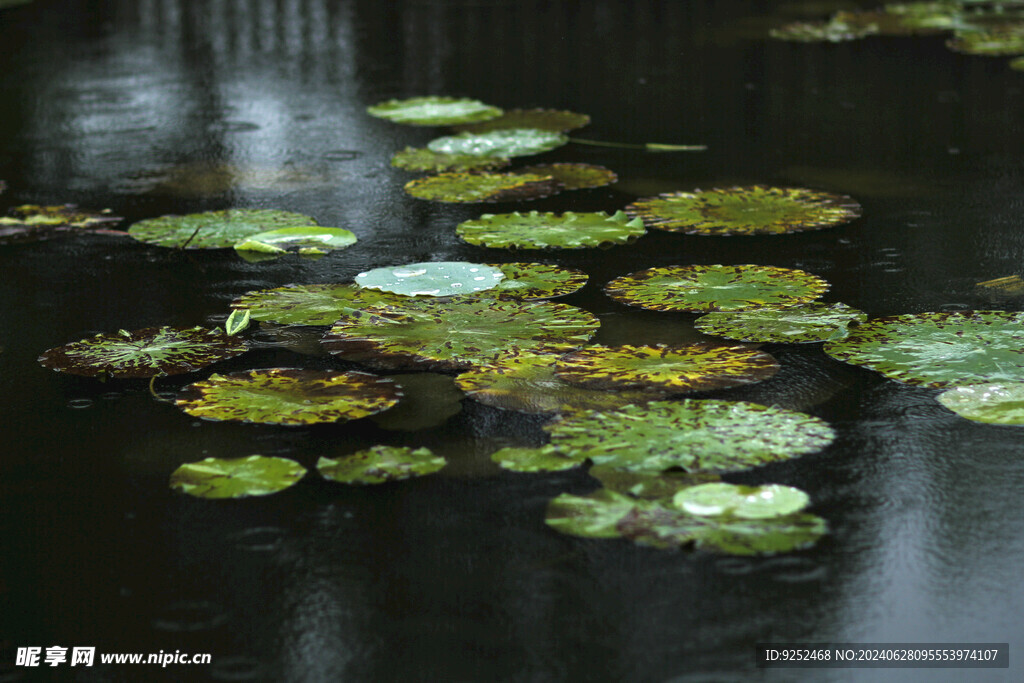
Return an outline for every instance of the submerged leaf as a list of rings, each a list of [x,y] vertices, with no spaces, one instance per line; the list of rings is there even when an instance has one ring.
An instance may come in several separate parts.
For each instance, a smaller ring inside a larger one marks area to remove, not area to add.
[[[566,111],[543,109],[535,109],[529,110],[517,109],[507,111],[500,116],[484,122],[456,126],[455,131],[460,132],[482,133],[493,130],[516,129],[526,128],[557,132],[565,132],[585,126],[591,121],[589,115]]]
[[[210,499],[236,498],[267,495],[279,492],[295,484],[305,475],[306,469],[297,462],[284,458],[253,455],[244,458],[230,459],[206,458],[200,461],[182,464],[170,477],[171,488],[196,497]]]
[[[361,485],[376,484],[428,475],[440,470],[447,464],[445,459],[434,455],[428,448],[413,448],[379,445],[339,458],[321,457],[317,463],[317,469],[324,478],[340,483]]]
[[[184,215],[170,215],[141,221],[130,226],[128,233],[134,238],[143,242],[169,248],[207,249],[230,248],[239,242],[263,232],[291,227],[308,228],[318,225],[314,219],[303,214],[274,210],[231,209]]]
[[[432,201],[455,203],[491,203],[534,200],[556,194],[562,190],[562,184],[552,177],[533,174],[505,173],[443,173],[411,181],[404,186],[405,192],[414,198]]]
[[[394,381],[403,395],[402,399],[395,407],[369,418],[379,427],[387,430],[408,431],[415,431],[439,426],[461,411],[463,394],[455,385],[452,376],[434,373],[409,373],[411,374],[390,375],[386,378]]]
[[[937,400],[948,409],[969,420],[993,424],[1012,425],[1024,425],[1024,381],[1016,382],[988,383],[953,387],[939,394]]]
[[[411,297],[421,296],[442,297],[478,292],[494,288],[505,278],[504,273],[498,268],[469,262],[426,262],[390,267],[378,268],[358,274],[355,278],[355,283],[360,287]]]
[[[747,486],[718,482],[713,482],[687,488],[678,492],[672,499],[675,506],[693,515],[706,516],[718,516],[729,515],[744,519],[765,519],[783,516],[802,511],[809,503],[811,498],[803,491],[793,487],[774,484],[758,486]]]
[[[630,220],[624,212],[618,212],[610,216],[604,212],[586,213],[567,212],[563,214],[532,212],[525,214],[518,212],[503,214],[484,214],[479,218],[461,222],[455,230],[463,240],[472,244],[494,248],[510,248],[533,249],[558,248],[575,249],[628,243],[645,234],[646,230],[639,219]]]
[[[428,148],[435,152],[504,158],[533,155],[548,151],[564,145],[568,142],[568,137],[560,133],[529,128],[492,130],[480,133],[464,133],[438,138],[428,143]]]
[[[746,342],[779,343],[806,343],[840,339],[846,336],[852,326],[867,320],[867,314],[844,304],[809,303],[788,308],[762,308],[746,311],[709,313],[697,319],[693,326],[702,333]]]
[[[494,170],[506,167],[510,164],[510,160],[506,158],[481,156],[477,155],[436,152],[426,148],[407,148],[393,155],[390,165],[407,171],[436,173],[443,172],[458,172]]]
[[[580,163],[556,163],[527,166],[518,170],[519,173],[527,173],[543,175],[550,175],[563,184],[565,190],[589,189],[607,186],[617,182],[618,177],[614,172],[602,166]]]
[[[353,284],[322,284],[318,285],[291,285],[271,289],[251,291],[241,296],[230,304],[233,309],[245,309],[250,310],[253,320],[298,325],[330,325],[342,317],[372,305],[398,303],[408,299],[404,296],[358,287]]]
[[[499,116],[503,113],[501,109],[473,99],[436,96],[427,96],[398,100],[390,100],[368,107],[366,112],[372,116],[386,119],[396,123],[411,125],[430,126],[462,124],[491,119]]]
[[[358,240],[351,231],[345,229],[315,226],[285,228],[254,234],[235,244],[234,248],[239,251],[248,250],[264,251],[269,247],[271,251],[279,252],[291,249],[299,250],[312,247],[320,249],[342,249],[352,245]]]
[[[540,472],[561,471],[581,466],[583,459],[572,459],[563,455],[549,445],[536,448],[503,448],[492,454],[491,459],[504,469],[519,472]]]

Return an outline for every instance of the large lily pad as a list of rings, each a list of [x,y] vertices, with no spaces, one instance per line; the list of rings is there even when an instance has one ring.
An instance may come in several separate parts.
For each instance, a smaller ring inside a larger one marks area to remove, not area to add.
[[[691,514],[701,516],[718,516],[729,515],[743,519],[766,519],[789,515],[803,510],[810,502],[809,496],[802,490],[792,487],[775,484],[756,486],[737,485],[721,482],[713,482],[686,488],[676,493],[672,500],[675,506]]]
[[[762,308],[746,311],[709,313],[697,319],[693,325],[702,333],[747,342],[778,343],[806,343],[841,339],[849,333],[851,326],[867,320],[867,314],[844,304],[809,303],[789,308]]]
[[[1012,383],[1008,382],[971,385],[953,387],[939,394],[937,400],[948,409],[967,419],[979,422],[1007,425],[1024,425],[1024,381]]]
[[[510,164],[510,159],[504,158],[465,154],[452,154],[440,152],[436,152],[426,148],[413,148],[409,147],[392,156],[390,165],[407,171],[436,173],[445,172],[460,172],[494,170],[506,167]]]
[[[604,212],[586,213],[567,212],[563,214],[532,212],[526,214],[518,212],[503,214],[484,214],[479,218],[461,222],[456,229],[457,234],[465,241],[475,245],[496,248],[540,249],[553,248],[575,249],[628,243],[645,234],[646,230],[639,219],[631,219],[622,211],[610,216]]]
[[[170,248],[205,249],[230,248],[239,242],[258,234],[283,228],[308,228],[317,226],[317,222],[309,216],[292,212],[273,210],[230,209],[185,215],[171,215],[140,221],[129,227],[129,235],[142,242]]]
[[[358,419],[381,412],[396,404],[402,395],[392,381],[365,373],[355,372],[321,371],[286,368],[270,368],[220,375],[215,373],[207,380],[194,383],[184,388],[175,403],[188,414],[205,419],[281,425],[304,425]]]
[[[311,226],[284,228],[255,234],[235,244],[234,249],[241,251],[253,251],[279,253],[292,249],[299,250],[307,249],[326,250],[342,249],[356,243],[357,238],[351,231],[339,228]]]
[[[451,154],[460,154],[504,158],[533,155],[548,151],[564,145],[568,142],[569,138],[561,133],[529,128],[516,128],[487,131],[480,133],[464,133],[438,138],[428,143],[428,148],[433,151]]]
[[[571,383],[597,389],[650,388],[667,392],[688,392],[727,388],[758,382],[773,376],[780,367],[772,356],[764,352],[740,346],[726,346],[708,342],[702,342],[683,346],[590,346],[561,356],[556,362],[555,375]]]
[[[518,262],[502,264],[487,264],[501,270],[505,277],[497,286],[482,293],[481,296],[491,295],[525,300],[554,298],[568,295],[577,291],[587,283],[589,276],[581,271],[547,264]]]
[[[802,413],[750,403],[709,400],[655,401],[644,406],[632,405],[606,412],[590,411],[566,414],[545,428],[552,436],[552,444],[569,457],[588,457],[595,463],[631,470],[660,471],[676,467],[688,472],[706,472],[719,473],[742,470],[766,463],[793,458],[823,449],[834,440],[834,432],[823,420]]]
[[[901,382],[937,388],[958,385],[1019,381],[1024,380],[1024,314],[998,311],[965,311],[913,314],[873,319],[855,328],[846,338],[826,343],[825,352],[841,361],[869,368]]]
[[[502,448],[491,455],[491,460],[498,464],[503,469],[519,472],[544,472],[561,471],[580,466],[584,460],[568,458],[549,445],[536,448],[518,448],[514,447]]]
[[[41,364],[54,370],[77,375],[122,378],[141,378],[188,373],[243,353],[248,349],[244,341],[217,330],[210,330],[202,327],[178,328],[165,326],[145,328],[133,331],[120,330],[114,333],[104,333],[63,346],[47,350],[37,359]]]
[[[442,173],[410,181],[404,187],[405,192],[411,196],[423,200],[453,203],[492,203],[535,200],[556,194],[562,190],[562,184],[552,177],[533,174],[507,173]]]
[[[74,204],[51,206],[23,205],[10,209],[11,217],[0,217],[0,244],[47,239],[63,232],[75,230],[90,231],[102,231],[122,221],[122,217],[116,216],[108,209],[96,212],[80,209]]]
[[[861,206],[850,197],[800,188],[785,188],[756,186],[669,193],[638,200],[624,209],[629,216],[641,218],[647,227],[690,234],[715,235],[740,235],[779,234],[827,228],[847,223],[861,215]]]
[[[408,297],[359,287],[353,284],[315,284],[311,285],[290,285],[282,287],[248,292],[232,302],[230,307],[236,310],[247,309],[254,320],[295,325],[330,325],[340,318],[372,305],[399,303]]]
[[[587,189],[602,187],[615,183],[618,178],[614,172],[602,166],[580,163],[555,163],[528,166],[521,168],[517,172],[552,176],[562,184],[566,190]]]
[[[503,113],[501,109],[473,99],[436,96],[427,96],[398,100],[390,100],[368,107],[366,112],[373,116],[386,119],[396,123],[409,125],[430,126],[462,124],[492,119],[499,116]]]
[[[694,265],[651,268],[614,279],[605,286],[605,291],[611,298],[626,304],[650,310],[675,311],[740,311],[769,307],[788,307],[813,301],[823,295],[830,285],[821,278],[800,270],[757,265]]]
[[[306,469],[296,462],[285,458],[252,455],[247,457],[232,459],[207,458],[197,462],[183,464],[173,472],[169,480],[171,488],[196,497],[210,499],[238,498],[273,494],[292,486],[305,475]]]
[[[495,287],[506,277],[499,268],[467,262],[426,262],[393,267],[378,268],[358,274],[355,278],[355,283],[360,287],[413,297],[419,296],[444,297],[483,291]]]
[[[565,132],[585,126],[591,121],[589,115],[566,111],[543,109],[517,109],[506,111],[500,116],[484,122],[455,126],[455,131],[478,133],[494,130],[515,129],[528,128],[556,132]]]
[[[587,409],[602,410],[616,408],[632,403],[645,403],[663,396],[655,392],[633,391],[609,391],[590,389],[570,384],[555,375],[555,363],[557,356],[527,351],[522,351],[502,355],[461,374],[456,379],[457,386],[471,398],[486,405],[503,409],[533,414],[556,413]]]
[[[434,455],[428,448],[413,448],[379,445],[339,458],[321,457],[317,463],[317,469],[324,478],[340,483],[361,485],[376,484],[428,475],[440,470],[447,464],[445,458]]]

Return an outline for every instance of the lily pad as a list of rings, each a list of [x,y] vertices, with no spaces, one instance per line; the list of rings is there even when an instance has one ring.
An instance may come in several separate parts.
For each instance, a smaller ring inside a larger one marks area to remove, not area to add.
[[[408,299],[404,296],[358,287],[353,284],[316,284],[312,285],[290,285],[282,287],[248,292],[232,302],[231,307],[236,310],[245,309],[249,310],[253,319],[259,321],[298,325],[331,325],[340,318],[372,305],[398,303]]]
[[[0,244],[47,239],[63,232],[75,230],[92,231],[102,231],[110,226],[121,222],[124,218],[114,215],[109,208],[98,212],[79,209],[75,204],[53,206],[21,205],[10,210],[11,217],[0,217]]]
[[[456,385],[472,399],[492,407],[532,414],[557,413],[588,409],[601,410],[616,408],[632,403],[645,403],[663,397],[660,393],[637,391],[607,391],[584,388],[570,384],[555,375],[555,355],[524,351],[501,355],[461,374],[456,379]]]
[[[405,192],[411,196],[423,200],[453,203],[492,203],[535,200],[556,194],[562,190],[562,184],[552,177],[532,174],[506,173],[442,173],[410,181],[404,187]]]
[[[728,388],[758,382],[773,376],[780,367],[772,356],[764,352],[740,346],[728,346],[707,342],[681,346],[591,346],[563,355],[556,361],[555,376],[574,384],[599,389],[648,388],[675,393]]]
[[[82,376],[124,378],[141,378],[188,373],[244,353],[248,348],[244,341],[218,330],[210,330],[202,327],[180,328],[163,326],[145,328],[133,331],[120,330],[114,333],[104,333],[63,346],[47,350],[37,359],[41,364],[54,370]]]
[[[527,166],[518,170],[519,173],[526,173],[542,175],[550,175],[563,184],[565,190],[589,189],[607,186],[617,182],[618,177],[614,172],[602,166],[580,163],[556,163]]]
[[[309,226],[285,228],[255,234],[235,244],[234,249],[241,251],[249,250],[282,252],[291,249],[314,248],[332,250],[342,249],[356,243],[357,238],[351,231],[339,228]]]
[[[947,47],[954,51],[967,54],[982,56],[1010,56],[1024,54],[1024,24],[1011,24],[984,31],[961,31],[946,42]]]
[[[569,494],[561,494],[549,503],[545,520],[548,525],[560,533],[588,538],[618,538],[623,537],[618,524],[636,509],[636,500],[621,494],[603,489],[598,490],[586,496],[577,496]]]
[[[206,419],[282,425],[303,425],[358,419],[381,412],[396,404],[402,396],[394,382],[365,373],[355,372],[321,371],[286,368],[270,368],[212,376],[207,380],[194,383],[184,388],[176,401],[176,405],[190,415]]]
[[[239,242],[258,234],[277,229],[297,227],[307,229],[318,224],[312,217],[297,213],[273,210],[230,209],[185,215],[170,215],[141,221],[130,226],[128,233],[134,238],[143,242],[169,248],[206,249],[230,248]]]
[[[780,234],[828,228],[847,223],[861,215],[861,206],[850,197],[800,188],[784,188],[755,185],[755,186],[668,193],[638,200],[624,209],[629,216],[641,218],[647,227],[680,233],[724,236],[736,235]]]
[[[857,327],[844,339],[829,342],[823,347],[826,353],[839,360],[871,369],[902,382],[935,388],[995,382],[1012,382],[1024,380],[1024,314],[998,311],[965,311],[912,314],[873,319]]]
[[[605,286],[605,292],[612,298],[622,303],[650,310],[673,311],[742,311],[766,307],[780,308],[793,306],[816,300],[828,290],[829,284],[821,278],[800,270],[757,265],[694,265],[658,267],[636,272],[614,279]]]
[[[536,448],[503,448],[492,454],[491,459],[504,469],[519,472],[540,472],[561,471],[578,467],[583,463],[583,459],[572,459],[563,455],[549,445]]]
[[[822,42],[837,43],[855,40],[880,33],[876,24],[849,23],[839,20],[813,22],[795,22],[771,29],[769,33],[770,37],[780,40],[796,42]]]
[[[507,350],[568,351],[585,344],[600,325],[598,319],[584,310],[563,304],[544,301],[530,302],[468,298],[445,301],[412,299],[402,305],[366,307],[360,314],[342,317],[324,338],[324,344],[330,353],[369,356],[385,364],[413,364],[425,369],[467,369]]]
[[[587,473],[598,480],[608,490],[646,500],[669,499],[682,489],[702,484],[720,481],[719,475],[704,473],[688,473],[670,470],[662,472],[629,471],[601,465],[593,465]]]
[[[553,248],[576,249],[629,243],[647,232],[640,219],[631,219],[622,211],[610,216],[605,212],[585,213],[568,212],[560,214],[533,211],[527,214],[518,212],[503,214],[484,214],[479,218],[461,222],[456,229],[457,235],[470,244],[494,248],[542,249]]]
[[[493,170],[506,167],[510,164],[510,160],[506,158],[484,156],[465,154],[452,154],[433,151],[429,149],[408,147],[392,156],[391,165],[408,171],[437,173],[442,172],[459,172]]]
[[[573,112],[547,109],[517,109],[505,111],[501,116],[483,122],[456,126],[455,131],[478,133],[494,130],[515,129],[528,128],[556,132],[565,132],[585,126],[591,121],[588,115]]]
[[[630,470],[662,471],[671,468],[679,468],[687,472],[721,473],[741,470],[818,451],[829,445],[834,438],[834,431],[823,420],[798,412],[750,403],[709,400],[655,401],[644,406],[631,405],[607,412],[590,411],[566,414],[544,428],[551,434],[553,445],[569,457],[588,457],[595,463]]]
[[[746,342],[777,343],[806,343],[841,339],[849,333],[851,326],[867,321],[867,314],[844,304],[809,303],[789,308],[763,308],[746,311],[709,313],[697,319],[693,326],[702,333]]]
[[[570,138],[561,133],[529,128],[515,128],[489,131],[478,133],[464,133],[438,138],[428,143],[428,148],[433,151],[446,153],[505,158],[533,155],[552,150],[566,144]]]
[[[503,112],[500,108],[488,105],[476,99],[435,96],[426,96],[399,100],[395,99],[382,102],[367,108],[367,114],[402,124],[424,126],[455,125],[487,120],[500,116]]]
[[[393,267],[378,268],[358,274],[355,278],[355,283],[360,287],[413,297],[419,296],[444,297],[487,290],[497,286],[505,277],[503,272],[498,268],[467,262],[426,262]]]
[[[321,457],[317,463],[317,469],[324,478],[340,483],[361,485],[376,484],[428,475],[438,471],[447,464],[445,458],[434,455],[428,448],[413,448],[380,445],[338,458]]]
[[[169,480],[171,488],[195,497],[211,499],[238,498],[273,494],[288,488],[303,478],[307,470],[297,462],[283,458],[252,455],[247,457],[232,459],[206,458],[201,461],[183,464],[173,472]]]
[[[547,264],[518,262],[502,264],[486,264],[501,270],[505,277],[497,286],[482,293],[481,296],[492,295],[525,300],[554,298],[568,295],[577,291],[587,283],[589,276],[581,271]]]
[[[1024,381],[958,386],[940,393],[937,400],[948,409],[969,420],[993,424],[1012,425],[1024,425]]]
[[[691,514],[701,516],[719,516],[728,515],[743,519],[766,519],[788,515],[802,511],[810,502],[809,496],[802,490],[792,487],[775,484],[756,486],[747,486],[719,482],[702,484],[684,489],[673,495],[673,505]]]

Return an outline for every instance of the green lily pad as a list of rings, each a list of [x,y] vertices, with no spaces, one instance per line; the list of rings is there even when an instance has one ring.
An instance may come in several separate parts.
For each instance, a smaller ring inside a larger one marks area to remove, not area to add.
[[[502,264],[486,264],[501,270],[505,277],[497,286],[482,293],[481,297],[491,295],[525,300],[554,298],[568,295],[577,291],[587,283],[589,276],[581,271],[547,264],[518,262]]]
[[[434,373],[413,373],[409,374],[391,375],[386,378],[394,381],[403,395],[402,399],[395,407],[369,418],[379,427],[387,430],[406,431],[416,431],[439,426],[461,411],[463,394],[455,385],[452,376]]]
[[[48,239],[63,232],[76,230],[91,231],[95,230],[102,231],[112,225],[121,222],[123,218],[112,214],[111,210],[107,209],[98,212],[79,209],[75,204],[53,206],[21,205],[10,210],[11,217],[0,217],[0,244]]]
[[[607,391],[584,388],[570,384],[555,375],[555,355],[525,351],[519,352],[503,354],[461,374],[456,379],[456,385],[471,398],[486,405],[512,411],[535,414],[556,413],[590,409],[601,410],[616,408],[632,403],[641,404],[664,397],[656,392],[632,391]]]
[[[611,491],[646,500],[670,499],[680,490],[701,484],[721,481],[718,475],[706,473],[688,473],[670,470],[662,472],[630,471],[602,465],[594,465],[588,470],[588,474],[600,481],[605,488]]]
[[[517,128],[487,131],[480,133],[464,133],[438,138],[428,143],[428,148],[433,151],[446,153],[505,158],[533,155],[552,150],[566,144],[569,140],[567,136],[561,133],[529,128]]]
[[[465,132],[480,133],[493,130],[516,129],[535,129],[562,133],[585,126],[591,121],[589,115],[566,111],[543,109],[534,109],[528,110],[517,109],[506,111],[500,116],[484,122],[455,126],[456,132]]]
[[[377,484],[428,475],[438,471],[447,464],[445,458],[434,455],[428,448],[413,448],[380,445],[338,458],[321,457],[317,463],[317,469],[324,478],[340,483],[361,485]]]
[[[369,115],[406,125],[433,126],[462,124],[488,120],[500,116],[503,112],[500,108],[488,105],[476,99],[435,96],[426,96],[399,100],[393,99],[368,107],[366,111]]]
[[[965,311],[913,314],[873,319],[857,327],[844,339],[829,342],[823,347],[826,353],[839,360],[871,369],[902,382],[935,388],[995,382],[1012,382],[1024,380],[1024,314],[998,311]]]
[[[1012,425],[1024,425],[1024,381],[970,385],[953,387],[939,394],[937,400],[948,409],[969,420],[993,424]]]
[[[688,472],[721,473],[742,470],[766,463],[788,459],[823,449],[834,440],[834,432],[823,420],[802,413],[750,403],[709,400],[655,401],[644,406],[631,405],[607,412],[590,411],[566,414],[544,428],[551,434],[552,444],[569,457],[587,457],[597,464],[632,470],[660,471],[676,467]]]
[[[889,36],[929,35],[949,31],[963,25],[962,12],[963,6],[956,3],[945,2],[941,3],[926,2],[891,5],[887,5],[883,11],[840,11],[833,15],[831,23],[838,25],[843,23],[853,32],[865,32],[869,35],[875,34]]]
[[[597,389],[652,388],[666,392],[676,393],[728,388],[758,382],[773,376],[780,368],[773,356],[764,352],[740,346],[725,346],[708,342],[702,342],[683,346],[591,346],[563,355],[556,361],[555,375],[569,383]]]
[[[562,185],[552,177],[532,174],[504,173],[488,173],[443,173],[413,180],[404,186],[405,192],[411,196],[423,200],[453,203],[492,203],[535,200],[556,194],[562,190]]]
[[[694,265],[651,268],[614,279],[605,286],[605,292],[616,301],[650,310],[673,311],[741,311],[767,307],[777,308],[794,306],[812,301],[823,295],[830,288],[827,282],[805,271],[758,265]]]
[[[578,467],[583,463],[583,459],[571,459],[561,454],[549,445],[536,448],[503,448],[492,454],[491,459],[504,469],[519,472],[540,472],[561,471]]]
[[[577,496],[569,494],[561,494],[550,502],[547,509],[545,523],[560,533],[588,538],[618,538],[623,537],[618,524],[636,508],[636,500],[621,494],[603,489],[598,490],[586,496]]]
[[[247,457],[232,459],[206,458],[201,461],[183,464],[173,472],[170,478],[170,487],[192,496],[208,499],[238,498],[273,494],[288,488],[298,482],[306,474],[306,469],[296,462],[285,458],[252,455]]]
[[[317,224],[313,218],[299,213],[273,210],[228,209],[180,216],[170,215],[141,221],[131,225],[128,231],[133,238],[143,242],[169,248],[207,249],[230,248],[237,243],[260,233],[290,227],[308,228]]]
[[[494,170],[506,167],[510,164],[510,160],[506,158],[436,152],[426,148],[414,148],[408,147],[392,156],[390,165],[407,171],[436,173],[443,172],[460,172]]]
[[[697,319],[693,326],[702,333],[747,342],[776,343],[806,343],[841,339],[849,333],[851,326],[867,321],[867,314],[844,304],[811,303],[782,309],[764,308],[747,311],[709,313]]]
[[[353,284],[321,284],[317,285],[290,285],[282,287],[248,292],[232,302],[230,306],[235,310],[248,309],[253,319],[259,321],[298,325],[330,325],[343,316],[348,315],[372,305],[399,303],[409,299],[404,296],[357,287]]]
[[[614,172],[602,166],[580,163],[556,163],[527,166],[518,170],[517,172],[551,176],[563,184],[565,190],[589,189],[607,186],[617,182],[618,177]]]
[[[631,219],[622,211],[610,216],[604,212],[586,213],[567,212],[563,214],[532,212],[526,214],[518,212],[503,214],[484,214],[479,218],[461,222],[456,229],[458,236],[470,244],[494,248],[540,249],[553,248],[576,249],[629,243],[647,232],[640,219]]]
[[[392,267],[378,268],[358,274],[355,278],[355,282],[359,287],[377,290],[412,297],[420,296],[443,297],[483,291],[497,286],[505,277],[501,269],[479,264],[464,262],[424,262]]]
[[[828,228],[847,223],[861,215],[861,206],[850,197],[800,188],[780,188],[755,185],[755,186],[668,193],[638,200],[624,209],[629,216],[641,218],[646,227],[681,233],[724,236],[732,235],[780,234]]]
[[[194,383],[184,388],[176,401],[176,405],[190,415],[206,419],[282,425],[305,425],[358,419],[381,412],[396,404],[402,396],[393,382],[367,373],[307,370],[288,368],[270,368],[220,375],[215,373],[207,380]]]
[[[41,364],[54,370],[77,375],[122,378],[141,378],[188,373],[244,353],[248,348],[244,341],[218,330],[210,330],[202,327],[178,328],[165,326],[144,328],[139,330],[104,333],[63,346],[47,350],[37,359]]]
[[[775,484],[756,486],[747,486],[719,482],[702,484],[684,489],[673,495],[673,505],[691,514],[701,516],[716,516],[729,515],[743,519],[766,519],[788,515],[802,511],[810,502],[810,498],[805,492],[797,488]]]
[[[249,250],[282,252],[292,248],[298,250],[306,248],[329,249],[333,250],[346,248],[357,241],[356,235],[346,229],[315,226],[284,228],[255,234],[235,244],[234,249],[241,251]]]
[[[952,38],[946,41],[947,47],[954,51],[967,54],[982,56],[1010,56],[1024,54],[1024,24],[1011,24],[984,31],[960,31]]]
[[[837,43],[855,40],[880,33],[876,24],[849,23],[839,20],[830,20],[815,22],[795,22],[771,29],[769,33],[770,37],[780,40],[796,42],[822,42]]]
[[[324,338],[324,346],[332,353],[345,355],[355,353],[371,357],[385,364],[412,364],[423,369],[467,369],[507,350],[567,351],[585,344],[600,325],[597,318],[581,309],[563,304],[544,301],[493,300],[469,298],[446,301],[432,300],[410,300],[402,305],[366,307],[360,314],[342,317]]]

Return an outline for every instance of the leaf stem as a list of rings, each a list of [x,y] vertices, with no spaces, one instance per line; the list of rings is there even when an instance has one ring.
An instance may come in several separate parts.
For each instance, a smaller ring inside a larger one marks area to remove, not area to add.
[[[637,149],[652,152],[698,151],[705,151],[708,145],[685,145],[654,143],[635,144],[601,141],[574,137],[570,137],[570,141],[578,144],[626,149]]]
[[[153,375],[150,380],[149,385],[149,391],[156,401],[171,403],[169,402],[173,402],[173,399],[166,398],[162,397],[156,392],[155,387],[155,381],[159,375]]]

